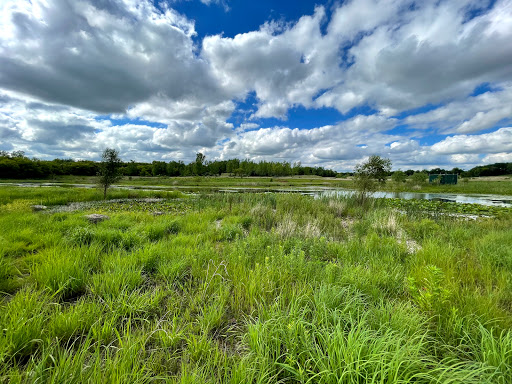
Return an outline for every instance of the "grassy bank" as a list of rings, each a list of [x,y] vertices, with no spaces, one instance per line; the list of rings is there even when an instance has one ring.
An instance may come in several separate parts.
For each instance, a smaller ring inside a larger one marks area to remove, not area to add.
[[[67,204],[69,202],[76,202],[99,201],[103,199],[103,191],[93,188],[77,188],[68,186],[50,187],[19,187],[5,186],[0,188],[0,207],[6,211],[10,207],[15,210],[18,205],[26,208],[30,205],[41,205],[50,206]],[[123,199],[146,198],[182,198],[186,196],[178,191],[157,191],[135,190],[109,189],[106,199]]]
[[[0,292],[0,383],[80,383],[84,382],[139,383],[155,382],[190,383],[512,383],[512,215],[504,209],[499,217],[470,221],[445,215],[433,216],[419,208],[409,207],[404,215],[385,202],[370,200],[364,207],[351,199],[316,199],[294,194],[201,195],[196,198],[174,199],[178,194],[154,208],[164,214],[156,216],[145,202],[109,202],[73,212],[32,212],[29,204],[94,200],[94,190],[58,188],[59,197],[49,188],[10,188],[9,194],[0,189]],[[111,218],[94,226],[82,217],[91,212],[108,214]],[[155,192],[129,191],[140,197],[155,196]]]

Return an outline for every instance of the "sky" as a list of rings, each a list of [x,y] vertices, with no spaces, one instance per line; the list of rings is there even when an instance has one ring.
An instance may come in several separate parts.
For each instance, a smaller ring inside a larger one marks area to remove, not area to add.
[[[25,151],[27,156],[43,159],[65,158],[98,160],[104,147],[117,148],[123,161],[193,161],[197,152],[203,152],[208,160],[232,158],[296,162],[348,172],[373,153],[391,159],[394,169],[467,168],[497,162],[512,162],[512,0],[355,0],[349,1],[145,0],[0,0],[0,151]]]

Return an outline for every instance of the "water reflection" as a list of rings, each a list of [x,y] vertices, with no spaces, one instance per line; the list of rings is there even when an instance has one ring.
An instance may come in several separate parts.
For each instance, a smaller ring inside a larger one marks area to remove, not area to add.
[[[448,202],[452,202],[466,204],[478,204],[488,206],[512,207],[512,197],[495,195],[467,195],[443,193],[426,193],[404,192],[386,192],[380,191],[372,194],[373,197],[378,198],[418,199]],[[357,192],[350,190],[331,189],[333,190],[311,191],[308,193],[316,197],[329,196],[348,196]]]

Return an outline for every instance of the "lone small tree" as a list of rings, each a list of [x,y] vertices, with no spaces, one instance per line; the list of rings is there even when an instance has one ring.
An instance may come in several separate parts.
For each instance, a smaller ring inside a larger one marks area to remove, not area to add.
[[[206,157],[203,153],[200,152],[196,154],[196,159],[194,165],[194,172],[195,174],[200,176],[204,174],[205,167]]]
[[[102,154],[102,162],[101,162],[98,174],[99,178],[98,182],[104,193],[104,199],[106,199],[107,189],[113,184],[123,178],[120,169],[122,162],[118,155],[120,154],[117,150],[110,148],[106,148]]]
[[[355,178],[355,184],[360,194],[361,203],[365,201],[369,194],[373,193],[377,188],[377,183],[385,184],[387,176],[391,169],[391,162],[389,159],[383,158],[377,155],[371,155],[367,161],[356,165],[354,174]]]

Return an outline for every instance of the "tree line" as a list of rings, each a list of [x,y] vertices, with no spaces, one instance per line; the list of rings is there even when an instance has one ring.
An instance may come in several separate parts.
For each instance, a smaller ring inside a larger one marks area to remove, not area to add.
[[[150,163],[130,161],[126,162],[120,162],[119,166],[121,175],[129,176],[214,176],[228,173],[238,177],[255,176],[271,177],[276,176],[313,175],[325,177],[334,177],[338,175],[335,171],[321,167],[302,166],[300,162],[291,163],[287,162],[262,161],[256,162],[247,159],[243,160],[236,159],[208,161],[203,153],[197,153],[195,161],[186,164],[182,161],[154,161]],[[0,178],[20,179],[35,178],[49,178],[62,175],[85,176],[96,176],[100,170],[101,163],[89,160],[58,159],[50,160],[41,160],[34,158],[30,159],[21,151],[8,152],[0,151]]]
[[[470,177],[491,176],[495,176],[508,175],[512,174],[512,163],[495,163],[489,165],[479,166],[475,167],[468,171],[463,173],[461,176],[464,177]]]
[[[352,176],[353,172],[340,173],[321,167],[302,166],[300,162],[293,163],[287,162],[262,161],[256,162],[247,159],[243,160],[237,159],[208,161],[203,153],[197,153],[195,161],[186,164],[182,161],[154,161],[150,163],[130,161],[120,163],[120,171],[123,176],[214,176],[224,174],[229,174],[240,177],[253,176],[271,177],[278,176],[293,176],[298,175],[330,177]],[[88,160],[58,159],[50,160],[40,160],[36,158],[28,158],[23,151],[14,151],[10,153],[5,151],[0,151],[0,178],[18,179],[39,178],[49,178],[62,175],[85,176],[96,176],[100,170],[100,162]],[[395,175],[397,180],[403,177],[409,177],[417,173],[426,174],[438,174],[455,173],[463,177],[496,176],[512,174],[512,163],[495,163],[490,165],[478,166],[466,171],[459,168],[446,169],[438,168],[427,170],[412,170],[387,172],[387,177]]]
[[[465,178],[466,177],[494,176],[508,175],[512,174],[512,163],[495,163],[490,165],[477,166],[466,171],[462,169],[457,167],[450,169],[436,168],[428,170],[425,169],[421,171],[410,170],[404,171],[406,176],[410,176],[416,173],[420,172],[428,174],[457,174],[461,177]]]

